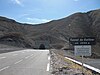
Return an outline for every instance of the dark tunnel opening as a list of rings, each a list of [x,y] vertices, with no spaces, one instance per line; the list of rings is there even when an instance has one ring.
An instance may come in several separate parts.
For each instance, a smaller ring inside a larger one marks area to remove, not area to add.
[[[39,49],[45,49],[45,45],[44,44],[40,44]]]

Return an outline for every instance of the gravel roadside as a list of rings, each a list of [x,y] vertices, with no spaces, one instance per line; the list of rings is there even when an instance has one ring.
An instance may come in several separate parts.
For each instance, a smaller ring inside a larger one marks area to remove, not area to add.
[[[72,64],[68,62],[66,62],[65,58],[62,56],[58,54],[53,51],[50,51],[51,59],[51,69],[52,67],[51,71],[52,75],[83,75],[81,72],[81,70],[73,68],[72,69]],[[86,75],[85,73],[84,75]]]

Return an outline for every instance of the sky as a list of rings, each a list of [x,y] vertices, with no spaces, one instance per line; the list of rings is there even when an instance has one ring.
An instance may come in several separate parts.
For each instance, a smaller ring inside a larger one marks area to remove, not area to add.
[[[74,13],[79,12],[87,12],[93,10],[100,9],[100,0],[0,0],[0,16],[2,16],[12,19],[16,20],[18,22],[22,23],[37,24],[48,22],[52,20],[55,20],[63,18],[68,16]]]

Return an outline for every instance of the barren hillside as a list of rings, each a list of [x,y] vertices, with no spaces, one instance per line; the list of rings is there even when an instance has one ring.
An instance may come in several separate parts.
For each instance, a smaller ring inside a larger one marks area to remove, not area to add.
[[[96,10],[90,11],[86,13],[81,13],[81,12],[73,14],[65,18],[57,20],[54,20],[50,22],[36,25],[25,24],[19,23],[14,20],[3,17],[0,17],[0,43],[11,45],[25,47],[34,48],[34,42],[37,40],[43,40],[41,41],[45,40],[50,42],[50,45],[54,47],[55,48],[59,48],[68,47],[67,44],[68,46],[68,41],[69,37],[77,37],[88,36],[92,36],[96,37],[97,43],[94,47],[93,45],[93,51],[98,53],[99,52],[100,54],[100,49],[99,51],[100,45],[100,9]]]

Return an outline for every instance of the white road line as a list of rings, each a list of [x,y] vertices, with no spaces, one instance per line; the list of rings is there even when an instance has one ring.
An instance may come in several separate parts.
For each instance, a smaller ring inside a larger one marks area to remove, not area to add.
[[[5,67],[1,69],[0,70],[1,71],[2,71],[10,67],[11,66],[6,66],[8,67]]]
[[[35,54],[32,54],[24,58],[27,59],[28,59],[28,58],[33,56]]]
[[[7,57],[5,57],[0,57],[0,59],[3,59]]]
[[[50,62],[49,64],[48,62],[46,71],[49,71],[50,67]],[[48,61],[50,61],[50,56],[48,56]]]
[[[17,54],[13,54],[13,56],[19,55]]]
[[[17,64],[23,61],[23,59],[20,60],[14,63]]]
[[[24,58],[27,59],[31,56],[27,56],[27,57]]]
[[[50,60],[50,56],[48,56],[48,60]]]
[[[46,71],[49,71],[50,66],[50,62],[49,64],[48,62]]]
[[[89,69],[97,72],[100,73],[100,69],[96,68],[86,64],[83,64],[83,66]],[[82,65],[82,63],[73,59],[72,59],[68,57],[64,57],[67,59],[76,63],[80,65]]]

